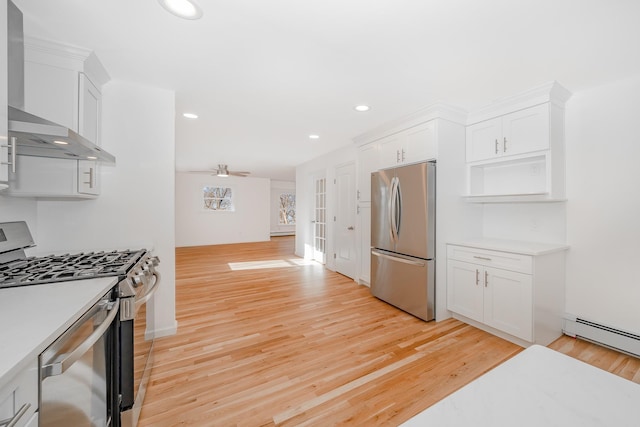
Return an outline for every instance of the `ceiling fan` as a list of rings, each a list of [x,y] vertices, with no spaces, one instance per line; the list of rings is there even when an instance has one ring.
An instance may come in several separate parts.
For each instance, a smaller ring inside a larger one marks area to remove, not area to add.
[[[227,164],[219,164],[217,169],[194,171],[192,172],[201,173],[206,173],[220,177],[237,176],[241,177],[245,177],[250,174],[250,172],[244,171],[229,171]]]

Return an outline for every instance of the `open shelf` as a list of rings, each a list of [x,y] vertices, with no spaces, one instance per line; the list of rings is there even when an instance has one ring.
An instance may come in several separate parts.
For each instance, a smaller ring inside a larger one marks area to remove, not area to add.
[[[468,169],[469,178],[467,198],[487,198],[516,197],[532,199],[548,199],[550,191],[549,187],[548,160],[546,153],[520,158],[469,164]]]

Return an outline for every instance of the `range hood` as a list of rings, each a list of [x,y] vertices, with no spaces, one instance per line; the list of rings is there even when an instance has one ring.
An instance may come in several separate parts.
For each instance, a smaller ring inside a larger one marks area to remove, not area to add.
[[[8,111],[8,131],[10,139],[16,137],[16,154],[21,155],[81,160],[86,159],[97,160],[108,163],[115,163],[115,157],[69,128],[39,117],[24,111],[24,50],[23,17],[22,12],[9,0],[8,5],[8,84],[9,88]]]

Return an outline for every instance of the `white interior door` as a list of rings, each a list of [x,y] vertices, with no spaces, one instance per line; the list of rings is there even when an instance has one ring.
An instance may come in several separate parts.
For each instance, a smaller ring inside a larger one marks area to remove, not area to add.
[[[349,163],[336,169],[336,192],[337,198],[335,224],[335,265],[336,271],[354,279],[357,265],[356,254],[356,235],[355,231],[356,215],[355,163]]]
[[[313,228],[313,238],[314,244],[313,259],[324,264],[326,263],[326,176],[318,177],[314,177],[314,194],[315,192],[313,211],[314,211]]]

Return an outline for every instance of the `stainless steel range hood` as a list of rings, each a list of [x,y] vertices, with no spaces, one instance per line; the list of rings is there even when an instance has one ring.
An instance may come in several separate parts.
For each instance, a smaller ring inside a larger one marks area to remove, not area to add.
[[[70,159],[93,159],[108,163],[115,163],[115,157],[69,128],[39,117],[24,111],[24,50],[23,17],[22,12],[9,0],[8,5],[8,74],[9,92],[8,125],[9,137],[16,137],[16,154],[21,155]]]
[[[68,128],[41,118],[9,105],[8,114],[9,119],[8,123],[9,137],[17,137],[17,155],[23,155],[72,159],[94,159],[110,163],[115,163],[115,157]]]

